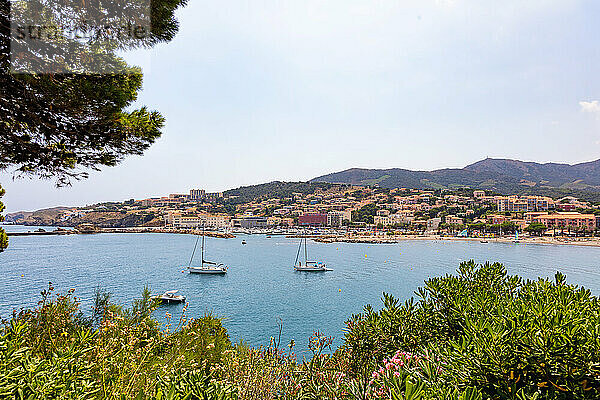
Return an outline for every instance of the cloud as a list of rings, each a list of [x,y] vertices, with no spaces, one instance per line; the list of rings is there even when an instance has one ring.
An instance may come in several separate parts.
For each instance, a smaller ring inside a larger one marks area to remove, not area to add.
[[[597,114],[600,118],[600,103],[597,99],[593,101],[580,101],[579,104],[581,107],[581,111],[591,113]]]

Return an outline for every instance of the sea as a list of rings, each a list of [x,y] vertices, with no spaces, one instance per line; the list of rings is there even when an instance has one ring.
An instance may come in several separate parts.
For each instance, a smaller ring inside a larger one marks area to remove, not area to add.
[[[318,243],[308,240],[309,259],[326,262],[333,271],[321,273],[294,272],[293,267],[300,240],[282,236],[242,235],[229,239],[206,238],[205,259],[225,263],[230,267],[225,276],[194,275],[185,272],[197,238],[193,235],[152,233],[104,233],[87,235],[43,236],[12,236],[8,250],[0,254],[0,318],[9,320],[14,310],[35,307],[40,298],[40,292],[52,284],[57,292],[64,293],[72,288],[79,299],[83,313],[90,313],[95,287],[112,292],[114,302],[129,307],[147,285],[154,294],[177,289],[190,302],[184,318],[196,318],[208,313],[221,317],[233,343],[241,341],[253,346],[269,345],[271,338],[280,338],[280,345],[285,345],[293,339],[300,354],[305,354],[310,336],[317,332],[333,337],[333,347],[342,344],[345,324],[352,314],[360,313],[367,304],[380,309],[382,293],[386,292],[404,301],[414,296],[415,290],[431,277],[454,273],[462,260],[503,262],[510,273],[533,279],[540,277],[553,278],[557,270],[565,274],[569,283],[585,286],[596,295],[600,294],[600,248],[594,247],[465,241],[406,240],[396,244]],[[170,321],[173,329],[182,317],[183,305],[160,306],[154,315],[160,322],[167,323],[167,314],[173,315]],[[41,228],[5,225],[4,229],[10,232],[35,230]]]

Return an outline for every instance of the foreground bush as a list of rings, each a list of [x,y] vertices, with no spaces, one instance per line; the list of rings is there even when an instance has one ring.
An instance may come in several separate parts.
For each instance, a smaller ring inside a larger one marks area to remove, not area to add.
[[[294,354],[294,342],[284,346],[274,339],[268,347],[252,348],[242,344],[232,345],[220,319],[210,315],[194,320],[181,319],[173,322],[167,311],[165,324],[159,324],[153,316],[159,313],[147,289],[129,310],[110,303],[110,294],[99,292],[96,297],[96,307],[91,316],[83,316],[72,292],[57,296],[51,287],[43,293],[37,308],[14,315],[0,331],[0,398],[33,399],[195,399],[210,400],[306,399],[483,400],[600,399],[600,307],[597,299],[587,290],[566,284],[564,276],[557,274],[554,280],[527,281],[508,274],[502,265],[467,262],[460,265],[457,275],[430,279],[417,292],[417,297],[402,304],[390,295],[383,295],[383,308],[377,311],[370,306],[348,320],[343,345],[334,352],[331,348],[332,339],[316,331],[308,341],[312,357],[301,360]]]
[[[557,274],[553,282],[548,280],[526,281],[516,276],[509,276],[501,264],[476,265],[473,261],[461,264],[457,275],[430,279],[417,291],[418,301],[411,301],[401,304],[390,296],[384,296],[384,308],[377,312],[368,306],[363,314],[353,316],[349,321],[343,349],[347,352],[354,375],[358,376],[383,363],[401,376],[407,373],[415,382],[424,384],[423,396],[430,398],[452,398],[470,388],[490,399],[577,399],[600,398],[600,304],[589,290],[566,284],[564,275]],[[417,360],[411,364],[405,363],[398,369],[388,361],[399,350],[409,352]]]
[[[220,361],[225,350],[231,348],[229,338],[219,319],[208,315],[196,320],[186,321],[185,314],[174,329],[171,325],[170,318],[167,312],[167,324],[162,326],[151,316],[157,305],[151,300],[149,290],[145,290],[141,298],[135,301],[132,309],[126,310],[111,304],[101,304],[104,314],[96,328],[93,319],[87,319],[80,312],[78,303],[70,291],[66,295],[54,294],[51,286],[48,291],[42,292],[42,299],[37,308],[20,313],[4,326],[0,335],[0,398],[47,399],[134,399],[182,399],[235,398],[236,390],[211,372]]]

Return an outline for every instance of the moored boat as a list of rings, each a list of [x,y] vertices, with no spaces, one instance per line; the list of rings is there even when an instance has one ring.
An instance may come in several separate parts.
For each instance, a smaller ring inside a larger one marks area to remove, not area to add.
[[[308,261],[307,244],[307,237],[301,238],[296,258],[294,265],[294,270],[298,272],[321,272],[332,271],[332,269],[326,267],[325,263],[318,261]],[[302,260],[300,260],[300,253],[302,246],[303,241],[304,243],[304,264],[302,264]]]
[[[204,257],[205,240],[204,229],[202,233],[201,256],[201,264],[198,266],[192,266],[192,263],[198,243],[199,237],[197,236],[195,245],[187,269],[189,273],[198,274],[223,275],[227,273],[228,266],[222,263],[217,263],[205,260]]]
[[[210,262],[205,261],[203,266],[189,266],[188,269],[189,273],[200,274],[208,274],[221,275],[226,274],[227,270],[227,266],[223,264],[219,264],[211,265],[206,265]]]
[[[163,303],[180,303],[185,301],[186,297],[183,295],[177,295],[178,290],[171,290],[165,292],[161,295],[155,295],[154,294],[153,299],[161,301]]]

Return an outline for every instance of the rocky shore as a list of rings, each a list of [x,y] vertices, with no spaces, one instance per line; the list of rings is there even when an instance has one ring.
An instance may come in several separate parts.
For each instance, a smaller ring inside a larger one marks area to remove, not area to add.
[[[185,229],[163,228],[136,227],[138,228],[103,228],[97,233],[161,233],[184,234],[189,234],[202,235],[207,237],[224,238],[235,238],[236,236],[230,233],[219,232],[209,231],[204,231],[197,229]]]
[[[37,230],[25,232],[8,232],[7,236],[44,236],[61,235],[84,234],[120,233],[126,234],[145,233],[162,233],[185,234],[192,234],[203,235],[208,237],[223,238],[235,238],[235,235],[228,233],[196,230],[192,229],[173,229],[144,227],[122,228],[101,228],[89,226],[85,226],[72,229],[68,229],[58,228],[54,230],[37,229]]]

